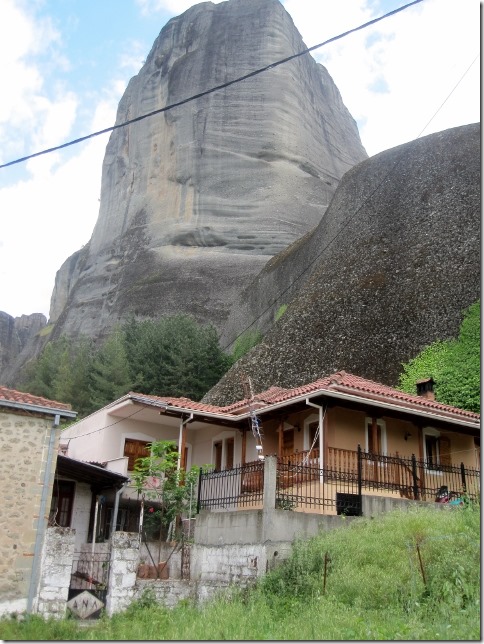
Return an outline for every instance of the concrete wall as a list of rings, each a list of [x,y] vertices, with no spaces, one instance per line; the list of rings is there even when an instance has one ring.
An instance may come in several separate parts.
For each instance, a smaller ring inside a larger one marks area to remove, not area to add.
[[[59,430],[52,430],[52,420],[19,413],[0,412],[0,451],[2,455],[0,462],[0,484],[2,491],[2,502],[0,506],[0,615],[26,610],[31,581],[36,585],[41,553],[42,541],[38,545],[35,571],[33,567],[37,529],[40,528],[42,536],[47,524],[56,460]],[[51,460],[46,486],[44,486],[44,475],[48,459],[49,445],[51,437],[54,456]],[[39,519],[42,492],[44,488],[47,499],[45,514]]]
[[[52,527],[47,529],[42,556],[42,563],[37,608],[37,612],[46,618],[53,617],[58,618],[65,617],[75,544],[75,530],[68,528]]]

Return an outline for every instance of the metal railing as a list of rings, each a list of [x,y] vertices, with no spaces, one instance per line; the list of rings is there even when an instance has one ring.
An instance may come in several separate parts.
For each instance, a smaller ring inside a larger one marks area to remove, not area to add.
[[[319,455],[317,451],[301,452],[278,458],[276,481],[276,507],[321,512],[329,511],[354,515],[361,513],[361,494],[373,492],[395,494],[403,498],[427,501],[435,501],[440,490],[447,490],[449,499],[466,497],[476,501],[480,495],[480,470],[466,467],[461,463],[457,465],[432,465],[413,456],[387,455],[364,452],[359,445],[355,451],[330,448],[324,469],[319,468]],[[264,464],[261,460],[226,470],[200,473],[198,504],[198,509],[222,509],[257,508],[263,506]]]
[[[237,509],[243,507],[262,507],[263,501],[264,467],[263,461],[255,461],[226,470],[205,472],[200,468],[198,491],[197,511],[213,508],[228,509]]]

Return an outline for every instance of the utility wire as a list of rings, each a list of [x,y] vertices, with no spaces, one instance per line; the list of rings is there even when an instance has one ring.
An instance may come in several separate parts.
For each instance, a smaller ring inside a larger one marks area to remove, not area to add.
[[[321,43],[246,74],[237,78],[204,91],[177,102],[107,128],[81,137],[51,148],[46,149],[14,160],[0,165],[0,169],[46,154],[62,149],[140,121],[150,117],[173,109],[230,86],[251,78],[324,46],[370,26],[423,1],[424,0],[415,0],[411,2],[385,14],[331,38]]]

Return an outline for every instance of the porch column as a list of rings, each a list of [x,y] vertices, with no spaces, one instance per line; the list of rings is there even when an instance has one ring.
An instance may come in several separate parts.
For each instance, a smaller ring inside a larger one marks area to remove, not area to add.
[[[241,465],[244,465],[246,462],[246,449],[247,435],[247,431],[246,429],[242,429],[242,433],[241,454]]]
[[[374,454],[378,454],[378,428],[377,419],[374,417],[372,417],[371,433],[371,437],[369,443],[369,450]],[[374,466],[373,464],[374,474],[374,480],[377,481],[379,480],[379,473],[378,464],[376,460],[374,460]]]
[[[186,470],[186,435],[187,429],[186,424],[182,424],[181,440],[180,455],[180,469]]]
[[[283,438],[284,424],[284,420],[285,419],[281,418],[279,426],[278,435],[278,452],[277,454],[278,458],[281,458],[283,454]]]

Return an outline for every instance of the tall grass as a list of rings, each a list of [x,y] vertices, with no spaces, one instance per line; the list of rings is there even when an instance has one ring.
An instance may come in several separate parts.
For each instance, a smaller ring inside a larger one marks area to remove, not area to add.
[[[21,640],[392,640],[480,640],[480,510],[473,505],[439,512],[431,509],[419,508],[404,512],[393,512],[378,518],[355,521],[343,529],[324,532],[311,540],[296,542],[289,559],[262,579],[254,588],[243,590],[235,589],[200,608],[183,601],[174,610],[157,606],[148,595],[121,614],[99,620],[95,625],[81,628],[74,620],[45,621],[33,616],[22,623],[11,620],[0,620],[0,638]]]

